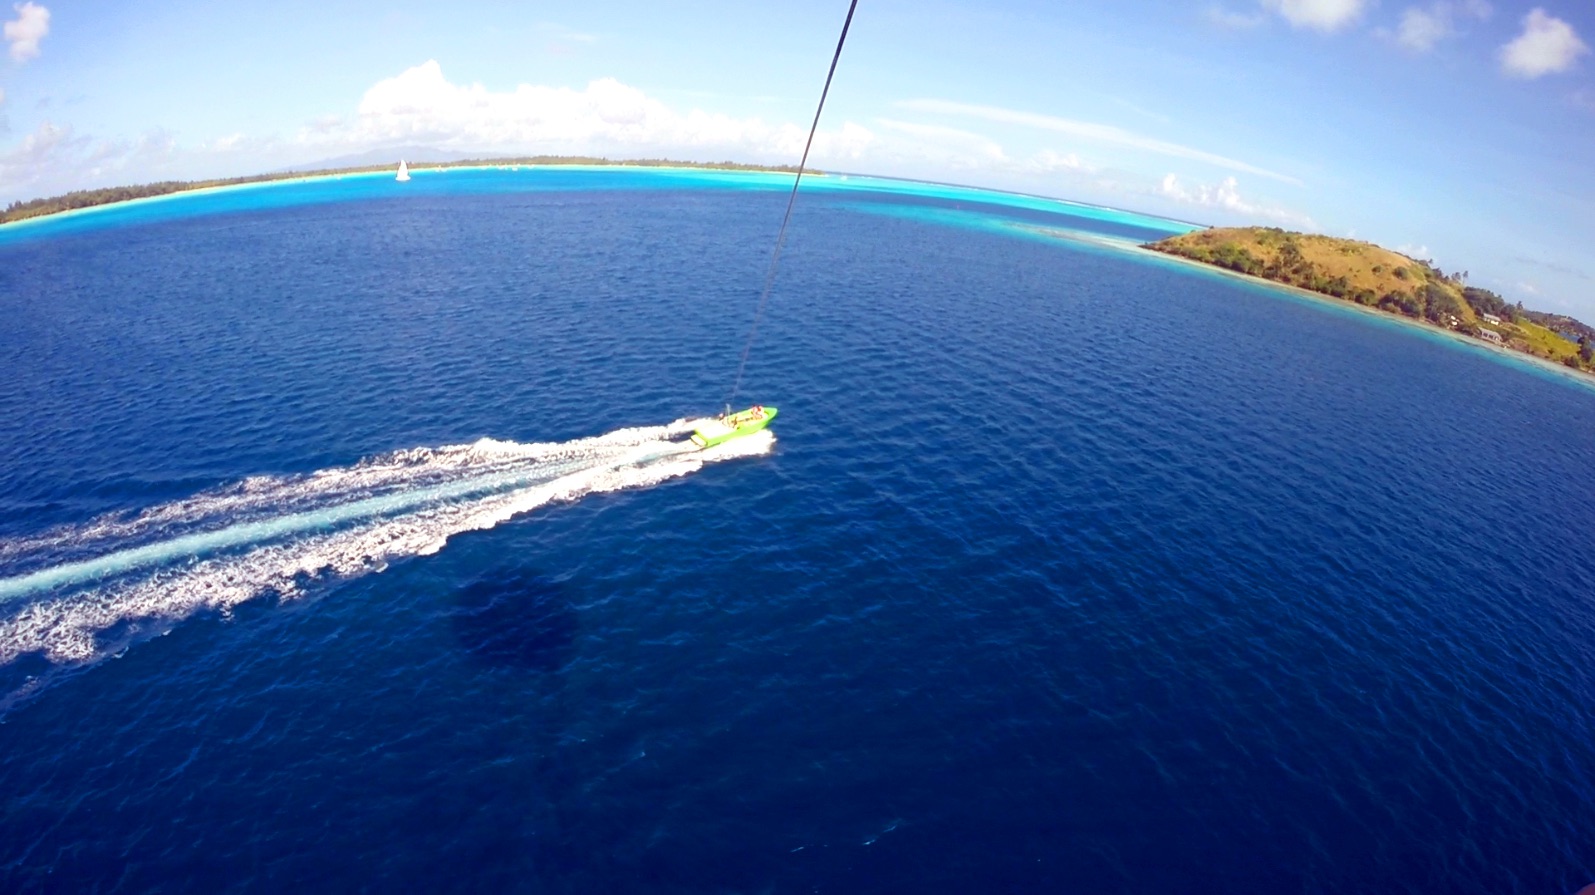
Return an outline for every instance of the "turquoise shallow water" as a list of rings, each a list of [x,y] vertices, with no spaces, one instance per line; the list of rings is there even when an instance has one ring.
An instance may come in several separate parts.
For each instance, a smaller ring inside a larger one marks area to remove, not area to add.
[[[596,190],[663,191],[684,189],[747,191],[790,191],[793,174],[684,168],[640,168],[575,166],[527,166],[415,170],[412,180],[400,187],[389,172],[338,175],[260,183],[165,195],[33,219],[0,227],[0,244],[133,224],[144,224],[218,214],[390,198],[396,195],[427,196],[561,192]],[[966,205],[1066,216],[1084,221],[1123,225],[1145,232],[1168,234],[1196,229],[1194,225],[1109,208],[1021,194],[987,191],[967,187],[855,175],[810,174],[805,182],[808,195],[864,194],[956,208]],[[890,204],[875,204],[871,208],[890,208]]]
[[[422,173],[404,187],[377,175],[169,198],[0,231],[0,540],[0,781],[6,793],[0,872],[7,891],[302,890],[570,891],[1570,891],[1589,881],[1595,786],[1591,508],[1595,397],[1587,388],[1402,326],[1113,248],[1186,228],[1122,212],[953,188],[837,177],[806,185],[744,394],[782,408],[772,438],[714,458],[676,453],[682,419],[715,410],[733,373],[790,180],[774,175],[564,169]]]

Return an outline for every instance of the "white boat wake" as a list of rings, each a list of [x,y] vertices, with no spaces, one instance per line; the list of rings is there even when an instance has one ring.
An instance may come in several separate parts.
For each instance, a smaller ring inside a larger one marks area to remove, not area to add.
[[[602,436],[560,443],[526,444],[485,439],[472,444],[401,451],[306,475],[253,477],[233,486],[151,508],[133,518],[109,517],[27,538],[0,542],[0,567],[33,570],[0,578],[0,667],[34,653],[63,666],[91,662],[141,636],[166,630],[178,621],[203,611],[225,611],[267,593],[291,599],[313,581],[341,580],[384,569],[392,561],[435,553],[456,533],[486,529],[551,502],[576,500],[588,494],[644,487],[694,472],[707,463],[770,452],[775,440],[768,430],[704,450],[671,439],[689,433],[701,420],[681,420],[666,426],[621,429]]]

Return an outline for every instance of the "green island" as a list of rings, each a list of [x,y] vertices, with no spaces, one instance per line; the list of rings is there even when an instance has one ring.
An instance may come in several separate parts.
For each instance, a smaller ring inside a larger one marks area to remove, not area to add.
[[[1417,260],[1368,242],[1261,227],[1209,228],[1147,244],[1143,248],[1318,293],[1426,323],[1586,372],[1595,372],[1595,328],[1568,316],[1525,309],[1521,302],[1511,303],[1491,290],[1467,286],[1467,272],[1447,274],[1426,260]]]
[[[164,181],[140,185],[73,191],[59,196],[12,202],[0,215],[0,224],[85,208],[182,192],[268,182],[394,170],[395,164],[289,171],[257,175],[199,181]],[[662,167],[781,173],[797,173],[797,166],[765,166],[729,162],[702,163],[655,159],[613,160],[605,158],[570,156],[531,156],[507,158],[491,158],[409,164],[410,171],[435,169],[495,166],[538,165]],[[807,176],[823,176],[823,172],[807,169]]]

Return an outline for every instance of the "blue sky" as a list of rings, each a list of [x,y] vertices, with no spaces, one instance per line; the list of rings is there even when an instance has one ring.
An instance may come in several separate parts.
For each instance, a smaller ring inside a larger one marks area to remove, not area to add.
[[[1094,202],[1213,224],[1267,223],[1371,240],[1433,261],[1531,307],[1595,316],[1595,5],[1586,0],[1263,0],[1075,2],[861,0],[812,162],[822,168],[988,186]],[[0,82],[0,202],[88,187],[254,173],[382,148],[422,145],[473,153],[537,152],[785,163],[796,160],[846,3],[587,3],[407,2],[231,4],[35,0],[9,6]]]

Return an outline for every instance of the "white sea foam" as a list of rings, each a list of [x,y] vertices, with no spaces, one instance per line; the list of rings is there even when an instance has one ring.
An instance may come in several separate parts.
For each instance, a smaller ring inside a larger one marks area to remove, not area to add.
[[[257,513],[279,515],[287,511],[448,480],[465,475],[526,468],[537,463],[602,459],[631,447],[662,441],[691,431],[696,421],[682,420],[666,426],[624,428],[605,435],[555,443],[521,443],[484,438],[470,444],[406,449],[365,459],[356,464],[299,475],[249,477],[225,487],[150,508],[134,516],[110,514],[83,525],[61,527],[30,537],[0,542],[0,563],[33,554],[64,549],[91,550],[104,541],[127,547],[127,542],[205,524],[207,520],[223,519],[235,522]]]
[[[682,421],[666,426],[620,430],[601,437],[554,444],[527,444],[486,440],[473,444],[396,452],[351,466],[294,477],[255,477],[231,487],[151,509],[131,519],[102,519],[76,530],[60,529],[10,548],[13,556],[40,549],[99,547],[99,555],[0,581],[0,602],[15,606],[0,617],[0,665],[36,652],[59,664],[93,661],[133,637],[164,629],[200,611],[224,611],[270,592],[289,599],[301,594],[309,582],[346,579],[380,570],[397,560],[434,553],[460,532],[485,529],[551,502],[576,500],[588,494],[645,487],[696,471],[709,462],[770,452],[774,439],[767,431],[699,452],[667,439],[689,432],[695,421]],[[149,540],[149,533],[175,531],[176,536]]]

